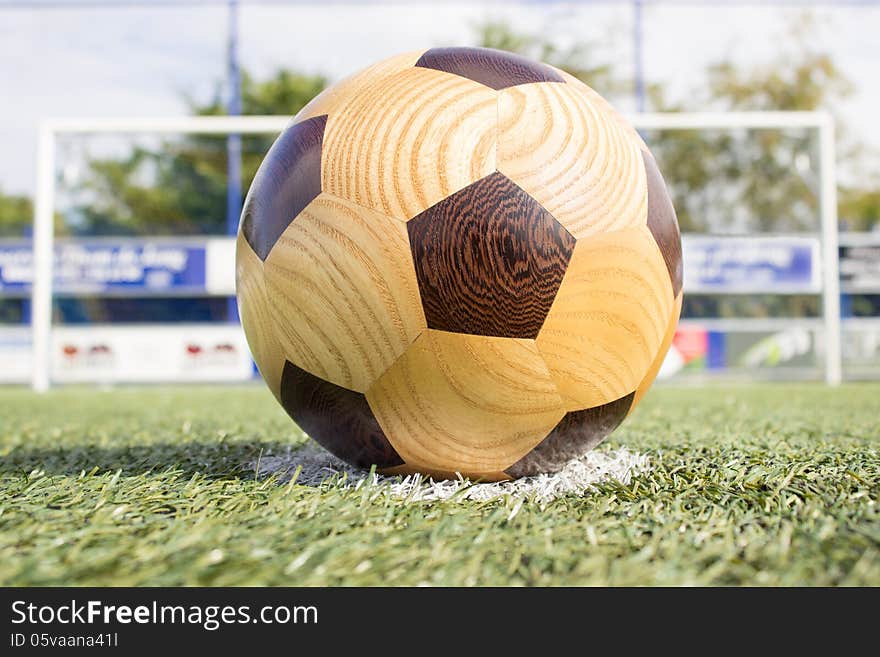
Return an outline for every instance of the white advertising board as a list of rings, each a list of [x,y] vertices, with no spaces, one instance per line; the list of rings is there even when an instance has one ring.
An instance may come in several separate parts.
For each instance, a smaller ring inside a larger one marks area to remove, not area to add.
[[[94,325],[79,327],[59,326],[52,333],[52,381],[60,383],[90,383],[227,382],[250,380],[253,376],[253,363],[242,331],[239,325],[191,324],[150,326]],[[31,343],[29,330],[17,327],[0,329],[0,383],[27,383],[31,376]]]

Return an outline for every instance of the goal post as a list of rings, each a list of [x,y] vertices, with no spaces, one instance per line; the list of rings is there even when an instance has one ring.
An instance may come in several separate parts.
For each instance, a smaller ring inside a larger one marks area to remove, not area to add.
[[[31,302],[32,346],[32,389],[37,392],[46,392],[51,384],[50,372],[53,283],[56,141],[60,135],[87,134],[191,134],[214,135],[249,134],[276,134],[281,132],[290,121],[290,116],[229,116],[201,117],[148,118],[51,119],[40,124],[37,165],[37,187],[34,209],[33,254],[34,271]]]
[[[33,251],[33,284],[31,289],[32,385],[33,391],[44,392],[51,386],[53,272],[56,157],[56,142],[60,136],[80,134],[134,134],[267,135],[280,133],[289,123],[290,116],[218,116],[214,117],[57,119],[45,120],[39,128],[37,160],[37,182],[34,208]],[[838,260],[837,194],[834,124],[830,115],[823,112],[719,112],[715,113],[644,113],[627,116],[636,128],[649,130],[760,129],[805,128],[818,132],[819,152],[819,210],[821,225],[821,291],[823,311],[824,357],[825,382],[838,385],[842,377],[841,332]]]
[[[841,330],[836,157],[836,146],[834,120],[830,113],[823,111],[763,111],[755,112],[644,113],[628,116],[637,129],[671,130],[736,129],[783,129],[800,128],[813,130],[818,134],[819,168],[819,209],[821,252],[821,289],[824,344],[824,375],[827,384],[836,386],[842,382],[842,346]]]

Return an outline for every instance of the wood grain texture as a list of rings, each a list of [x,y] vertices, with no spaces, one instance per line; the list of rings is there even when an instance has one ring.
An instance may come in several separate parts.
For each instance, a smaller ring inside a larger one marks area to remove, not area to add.
[[[444,198],[494,171],[497,115],[496,92],[471,80],[416,66],[384,78],[381,84],[364,85],[359,94],[329,117],[324,140],[322,172],[323,190],[400,219],[410,219]]]
[[[683,276],[681,239],[676,214],[663,178],[651,153],[644,153],[643,157],[647,174],[648,196],[648,209],[647,224],[661,251],[673,286],[673,292],[677,295],[682,287]]]
[[[645,171],[638,145],[605,109],[590,100],[569,84],[543,84],[519,85],[499,92],[498,169],[532,196],[578,239],[646,224],[647,216],[647,189]]]
[[[443,47],[429,49],[417,61],[416,66],[429,68],[454,74],[473,80],[496,90],[521,84],[541,82],[555,82],[562,83],[563,79],[557,70],[547,65],[510,52],[487,48],[467,47]]]
[[[279,237],[299,212],[321,192],[321,155],[323,135],[326,123],[326,116],[318,116],[288,127],[273,144],[262,163],[245,200],[241,222],[240,231],[259,257],[264,261]]]
[[[629,121],[619,112],[603,97],[581,80],[564,71],[558,70],[559,74],[562,76],[566,83],[590,102],[608,114],[639,148],[643,152],[649,152],[649,149],[642,137]]]
[[[335,385],[317,377],[287,361],[284,366],[280,394],[280,401],[287,412],[304,431],[326,449],[341,459],[363,468],[369,468],[374,464],[378,467],[391,467],[401,465],[403,461],[388,441],[369,407],[364,395]]]
[[[566,410],[579,410],[609,403],[634,391],[654,361],[666,331],[674,297],[663,259],[647,226],[578,240],[562,284],[536,342],[566,403]]]
[[[662,342],[657,354],[648,371],[636,389],[632,405],[629,412],[631,413],[642,399],[656,378],[661,368],[666,355],[673,341],[678,324],[682,305],[682,293],[679,292],[673,305]]]
[[[564,415],[563,405],[549,372],[533,341],[468,335],[425,330],[407,351],[368,391],[366,396],[381,426],[408,467],[417,470],[461,473],[474,478],[495,476],[530,451]]]
[[[600,406],[579,411],[568,412],[545,438],[530,452],[514,464],[506,469],[506,473],[515,478],[559,471],[569,460],[583,456],[597,445],[619,426],[627,415],[633,402],[634,392],[619,399]]]
[[[328,194],[322,194],[303,210],[283,234],[265,263],[267,288],[272,301],[271,312],[277,338],[288,360],[315,375],[349,389],[364,392],[406,349],[426,325],[412,261],[405,223]]]
[[[253,251],[240,232],[236,242],[236,288],[239,315],[251,353],[263,378],[276,398],[280,399],[280,384],[283,365],[285,359],[275,335],[274,322],[270,310],[270,305],[266,290],[263,263]]]
[[[569,261],[576,240],[548,212],[501,173],[493,173],[436,204],[407,223],[419,287],[428,327],[445,331],[514,338],[535,338],[550,308]]]
[[[347,104],[353,101],[364,87],[375,86],[381,86],[387,78],[398,72],[412,68],[420,58],[424,51],[420,50],[405,53],[385,59],[327,87],[300,110],[293,119],[291,123],[296,123],[311,117],[322,115],[331,115]]]

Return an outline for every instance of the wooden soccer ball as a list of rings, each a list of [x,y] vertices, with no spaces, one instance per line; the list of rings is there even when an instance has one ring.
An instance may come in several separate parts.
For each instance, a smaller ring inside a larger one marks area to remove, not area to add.
[[[421,472],[437,477],[467,476],[491,481],[555,471],[605,438],[639,402],[657,373],[673,335],[681,307],[681,243],[674,211],[657,165],[637,133],[593,90],[561,70],[504,52],[472,48],[437,48],[390,58],[324,91],[297,114],[269,151],[247,196],[237,243],[237,290],[242,323],[259,370],[279,402],[304,431],[335,455],[351,463],[389,473]]]

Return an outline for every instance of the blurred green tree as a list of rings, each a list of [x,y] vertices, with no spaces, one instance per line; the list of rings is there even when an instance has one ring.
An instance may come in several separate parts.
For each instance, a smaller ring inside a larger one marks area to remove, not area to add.
[[[73,229],[80,234],[128,235],[199,234],[221,233],[225,232],[227,151],[225,137],[190,135],[176,139],[165,139],[155,147],[136,146],[125,158],[113,157],[89,160],[87,174],[76,193],[80,201],[75,208]],[[242,75],[242,114],[294,114],[325,87],[327,81],[323,77],[282,70],[267,80],[256,80],[246,72]],[[273,141],[271,136],[244,136],[242,140],[242,190],[248,188],[265,153]],[[200,116],[226,114],[219,87],[212,100],[202,104],[188,98],[191,113]]]
[[[13,195],[5,193],[0,188],[0,237],[21,237],[31,226],[33,214],[33,206],[30,198],[23,195]]]
[[[548,63],[567,72],[585,83],[608,99],[613,99],[632,90],[630,82],[618,74],[611,62],[600,62],[597,53],[597,44],[582,42],[578,42],[566,47],[562,46],[555,40],[540,36],[518,32],[506,21],[498,20],[489,20],[475,25],[476,41],[478,46],[514,52],[536,60]]]
[[[784,130],[722,131],[666,131],[648,137],[673,193],[683,230],[720,233],[771,232],[795,232],[818,229],[818,161],[815,134],[796,129]],[[721,111],[799,110],[834,109],[837,103],[852,92],[852,86],[829,54],[816,49],[813,24],[807,18],[790,25],[787,37],[777,39],[778,49],[770,61],[740,68],[728,60],[714,63],[708,67],[705,81],[678,103],[667,102],[661,88],[653,86],[650,94],[653,107],[659,111],[682,111],[710,108]]]
[[[846,230],[855,231],[861,231],[880,230],[880,176],[876,176],[865,185],[859,185],[855,186],[845,185],[839,187],[839,215],[842,225]]]

